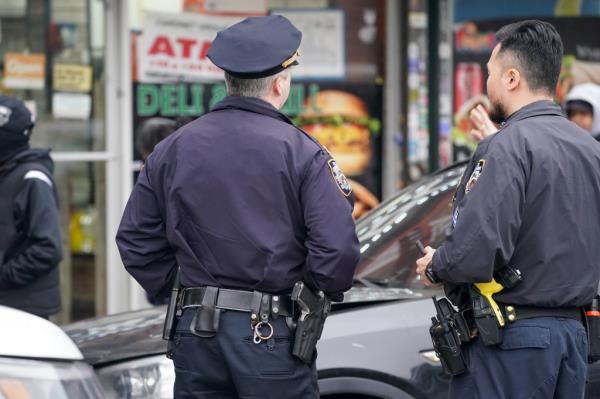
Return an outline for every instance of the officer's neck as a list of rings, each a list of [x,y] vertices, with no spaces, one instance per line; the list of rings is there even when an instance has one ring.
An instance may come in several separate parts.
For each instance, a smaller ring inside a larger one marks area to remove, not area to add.
[[[279,111],[281,109],[285,101],[281,97],[281,96],[270,95],[266,95],[262,97],[259,98],[262,100],[270,104]]]
[[[506,109],[507,115],[511,115],[528,105],[538,101],[548,100],[550,101],[554,100],[552,96],[544,92],[539,92],[523,91],[519,93],[515,93],[511,100],[507,105]]]

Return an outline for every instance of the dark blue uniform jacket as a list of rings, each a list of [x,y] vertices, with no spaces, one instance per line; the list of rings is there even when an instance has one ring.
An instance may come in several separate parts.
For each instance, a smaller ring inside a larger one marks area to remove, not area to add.
[[[129,273],[152,295],[167,291],[178,264],[181,269],[181,281],[184,286],[212,286],[277,293],[289,291],[297,281],[302,280],[314,288],[321,289],[336,299],[341,299],[342,292],[350,288],[359,255],[358,242],[352,217],[352,195],[344,184],[345,178],[336,174],[329,154],[309,136],[294,126],[291,121],[269,104],[259,99],[232,96],[223,100],[209,113],[180,129],[158,145],[141,172],[127,205],[117,235],[117,243],[124,263]]]
[[[521,270],[524,280],[516,287],[493,296],[502,303],[547,307],[578,306],[590,303],[597,289],[600,271],[600,145],[586,132],[564,118],[559,107],[550,101],[539,101],[526,106],[509,117],[498,133],[481,141],[459,185],[453,215],[453,228],[446,241],[436,252],[433,259],[433,270],[446,284],[446,292],[455,303],[465,301],[464,290],[459,284],[490,281],[495,270],[508,264]]]

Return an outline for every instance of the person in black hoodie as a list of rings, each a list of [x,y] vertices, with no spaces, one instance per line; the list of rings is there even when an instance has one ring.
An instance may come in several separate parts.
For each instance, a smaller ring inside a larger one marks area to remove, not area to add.
[[[59,263],[62,259],[62,251],[58,212],[58,200],[53,177],[53,163],[49,155],[49,150],[30,149],[29,140],[34,123],[32,115],[23,102],[17,99],[0,95],[0,305],[16,308],[46,318],[60,311],[61,305],[59,283]]]

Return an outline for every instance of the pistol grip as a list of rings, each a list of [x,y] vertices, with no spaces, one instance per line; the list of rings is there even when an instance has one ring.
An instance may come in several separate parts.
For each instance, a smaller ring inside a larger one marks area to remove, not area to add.
[[[504,287],[492,279],[492,281],[485,283],[476,283],[475,285],[481,294],[483,296],[487,299],[494,312],[500,326],[504,327],[505,323],[503,316],[497,303],[493,298],[493,294],[501,291]]]

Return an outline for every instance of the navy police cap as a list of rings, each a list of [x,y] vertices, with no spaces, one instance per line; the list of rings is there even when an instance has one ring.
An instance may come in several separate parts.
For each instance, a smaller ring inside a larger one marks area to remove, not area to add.
[[[247,79],[255,79],[273,75],[292,65],[298,65],[299,50],[302,34],[289,20],[280,15],[271,15],[262,17],[250,17],[219,32],[213,42],[207,54],[208,58],[217,66],[236,78]]]

